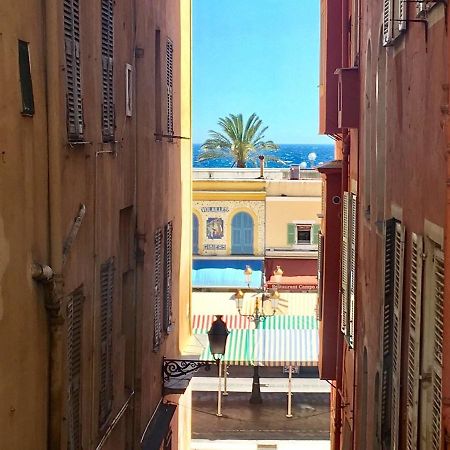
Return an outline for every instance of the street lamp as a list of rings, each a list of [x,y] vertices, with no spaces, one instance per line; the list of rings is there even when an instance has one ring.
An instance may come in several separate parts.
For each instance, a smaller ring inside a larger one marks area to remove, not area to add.
[[[194,372],[198,371],[202,367],[209,371],[212,362],[208,360],[176,359],[163,358],[163,367],[162,367],[164,387],[164,392],[179,393],[184,393],[187,386],[180,387],[173,385],[177,378],[183,378],[183,380],[190,380]],[[227,339],[229,332],[225,323],[222,319],[222,315],[217,315],[208,333],[208,337],[210,346],[210,351],[218,366],[219,374],[218,405],[217,416],[222,416],[221,409],[221,360],[225,352]]]
[[[217,416],[220,417],[222,416],[221,410],[222,392],[221,379],[222,375],[221,372],[222,364],[221,360],[225,353],[226,347],[226,343],[229,332],[225,323],[222,319],[222,315],[217,315],[215,320],[212,325],[208,333],[208,337],[210,346],[210,351],[217,363],[218,367],[218,389]]]
[[[265,321],[267,317],[271,317],[275,315],[278,306],[279,294],[276,289],[269,293],[266,288],[264,272],[263,270],[261,278],[261,302],[257,294],[255,304],[253,311],[249,314],[242,313],[244,294],[240,288],[234,295],[239,315],[247,318],[255,324],[255,330],[257,330],[261,322]],[[253,371],[252,392],[249,401],[252,404],[258,404],[262,403],[260,388],[259,366],[256,363],[253,367]],[[250,287],[250,284],[252,273],[251,267],[247,265],[244,271],[244,275],[246,280],[247,286]],[[264,301],[271,300],[272,314],[266,314],[264,310]],[[276,267],[281,272],[279,281],[281,281],[281,277],[283,272],[279,266]]]

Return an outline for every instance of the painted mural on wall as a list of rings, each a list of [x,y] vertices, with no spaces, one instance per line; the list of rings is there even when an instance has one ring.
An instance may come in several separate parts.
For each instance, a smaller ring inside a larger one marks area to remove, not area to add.
[[[264,239],[265,207],[264,201],[194,201],[193,208],[194,214],[196,214],[199,222],[198,235],[198,254],[205,256],[222,256],[236,254],[252,254],[256,256],[261,256],[264,252]],[[233,233],[231,225],[234,217],[240,213],[247,213],[253,224],[252,230],[249,230],[248,221],[246,230],[237,230]],[[252,243],[244,242],[236,242],[240,239],[252,239]],[[240,248],[244,249],[241,253]],[[251,247],[251,251],[247,250]]]
[[[219,240],[223,239],[224,235],[223,229],[224,225],[223,219],[219,217],[208,217],[206,221],[206,235],[207,239],[214,240]]]

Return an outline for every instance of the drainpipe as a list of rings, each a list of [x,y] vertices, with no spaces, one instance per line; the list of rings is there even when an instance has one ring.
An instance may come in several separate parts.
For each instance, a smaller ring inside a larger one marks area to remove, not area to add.
[[[45,282],[46,301],[49,323],[49,358],[48,391],[49,395],[48,416],[48,449],[57,450],[61,449],[61,428],[63,417],[64,394],[63,387],[64,362],[63,339],[63,326],[64,320],[61,309],[61,302],[63,295],[62,268],[63,262],[62,256],[61,197],[61,136],[60,131],[63,125],[61,121],[64,115],[61,110],[60,95],[62,91],[61,80],[62,75],[59,55],[61,38],[60,27],[61,8],[58,0],[45,0],[44,4],[45,26],[45,53],[48,151],[48,185],[50,258],[53,275],[51,279]]]

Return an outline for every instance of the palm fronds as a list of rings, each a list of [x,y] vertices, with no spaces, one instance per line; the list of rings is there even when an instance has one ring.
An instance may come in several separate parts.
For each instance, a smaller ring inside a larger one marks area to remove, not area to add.
[[[209,132],[209,137],[202,145],[198,160],[202,161],[226,158],[231,157],[237,167],[246,167],[248,163],[254,162],[259,155],[264,155],[268,160],[282,162],[278,159],[274,157],[269,157],[264,153],[278,150],[279,146],[272,141],[264,141],[264,134],[268,128],[267,126],[261,128],[262,124],[262,120],[254,113],[248,118],[244,127],[244,122],[242,114],[230,114],[229,116],[219,118],[218,124],[221,129],[220,133],[211,129]]]

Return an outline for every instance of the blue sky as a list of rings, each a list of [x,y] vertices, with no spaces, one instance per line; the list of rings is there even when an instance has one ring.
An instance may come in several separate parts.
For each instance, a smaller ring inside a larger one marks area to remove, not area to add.
[[[245,118],[255,111],[269,128],[265,137],[279,143],[332,143],[329,138],[318,135],[319,36],[319,0],[308,1],[300,0],[193,0],[193,143],[202,143],[207,137],[208,129],[217,129],[217,118],[233,113],[243,113]]]

